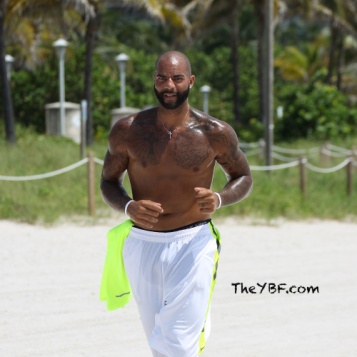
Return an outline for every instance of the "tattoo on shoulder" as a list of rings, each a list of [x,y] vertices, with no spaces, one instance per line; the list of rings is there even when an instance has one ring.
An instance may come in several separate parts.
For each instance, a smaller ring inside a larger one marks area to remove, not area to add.
[[[158,165],[166,144],[165,137],[159,132],[155,128],[155,126],[152,121],[147,121],[141,120],[139,121],[134,121],[131,128],[130,144],[135,150],[136,154],[143,165],[149,164],[154,165]]]
[[[222,153],[217,156],[217,160],[219,163],[225,170],[230,171],[234,170],[238,167],[240,167],[242,157],[241,157],[237,139],[231,135],[225,130],[215,129],[217,130],[210,130],[207,135],[210,141],[213,146],[217,145],[218,147],[222,148]]]

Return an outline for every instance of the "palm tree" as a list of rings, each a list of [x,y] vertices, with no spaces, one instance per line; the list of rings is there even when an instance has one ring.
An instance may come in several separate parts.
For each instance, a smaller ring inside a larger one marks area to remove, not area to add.
[[[327,63],[328,72],[326,78],[326,82],[330,84],[334,81],[337,88],[342,89],[343,77],[342,78],[344,63],[345,41],[346,36],[350,35],[357,38],[357,3],[353,0],[318,0],[314,1],[302,0],[287,0],[287,3],[295,5],[304,15],[313,16],[317,19],[328,20],[329,22],[330,34],[330,40],[328,64]]]
[[[91,0],[92,7],[93,11],[93,16],[90,16],[86,24],[85,37],[85,62],[84,85],[83,97],[87,103],[86,109],[87,107],[86,119],[87,117],[86,128],[86,141],[87,145],[92,145],[93,141],[93,121],[91,103],[92,105],[92,68],[93,56],[95,45],[95,38],[99,28],[100,24],[100,5],[99,1]]]
[[[239,47],[240,43],[239,28],[239,16],[244,0],[228,0],[224,1],[220,0],[212,0],[199,3],[194,1],[194,6],[188,7],[189,11],[186,11],[190,20],[190,38],[193,42],[197,39],[210,34],[214,28],[223,23],[227,23],[230,29],[230,41],[231,53],[230,60],[233,76],[232,82],[233,86],[233,91],[232,96],[234,120],[238,123],[241,123],[240,104],[240,92],[239,57]]]
[[[64,33],[66,30],[63,19],[64,3],[53,0],[1,0],[0,21],[0,68],[1,82],[3,90],[4,112],[6,128],[6,139],[11,142],[15,142],[14,120],[10,86],[6,78],[6,67],[4,59],[5,49],[5,38],[9,38],[14,37],[13,33],[16,33],[16,28],[23,25],[28,36],[27,40],[31,50],[27,51],[30,55],[27,59],[29,64],[33,59],[36,63],[36,55],[42,52],[37,50],[39,44],[38,37],[40,33],[47,30],[48,20],[49,14],[54,14],[49,18],[56,19]],[[85,0],[68,0],[65,5],[74,8],[86,17],[92,15],[92,10],[90,4]],[[23,20],[21,16],[27,16]],[[4,27],[6,23],[9,27]]]
[[[191,42],[193,33],[195,29],[195,22],[199,19],[204,18],[211,7],[215,0],[150,0],[152,1],[144,0],[124,0],[124,2],[138,5],[145,8],[146,11],[155,18],[161,20],[165,25],[169,27],[171,32],[173,35],[173,42],[171,43],[171,47],[176,49],[182,47],[185,43],[187,46],[187,41]]]
[[[9,82],[7,78],[7,74],[5,58],[5,19],[7,12],[7,0],[0,0],[0,73],[2,90],[3,104],[4,110],[5,128],[6,138],[7,142],[11,143],[15,143],[16,139],[15,135],[13,107],[11,94],[11,90]]]
[[[322,13],[330,18],[330,32],[331,36],[330,51],[328,70],[328,74],[326,80],[328,84],[332,83],[333,73],[336,72],[336,87],[341,90],[342,82],[342,74],[344,63],[344,42],[346,35],[351,34],[357,37],[357,32],[354,26],[356,26],[356,4],[354,4],[354,13],[353,10],[353,3],[348,1],[339,1],[335,0],[333,1],[322,1],[322,2],[319,8]],[[355,17],[350,16],[351,12]]]
[[[231,36],[231,58],[233,74],[233,109],[234,117],[237,123],[241,123],[240,96],[240,76],[239,71],[240,61],[238,53],[240,44],[239,29],[239,15],[241,8],[241,0],[235,0],[237,1],[232,1],[233,5],[233,10],[230,17],[232,31]]]
[[[274,62],[275,66],[280,69],[280,72],[283,78],[296,82],[301,82],[308,83],[311,79],[320,69],[325,67],[328,62],[328,54],[326,50],[326,41],[322,36],[319,37],[313,42],[305,44],[301,49],[294,46],[288,46],[282,50],[280,54],[278,54]]]

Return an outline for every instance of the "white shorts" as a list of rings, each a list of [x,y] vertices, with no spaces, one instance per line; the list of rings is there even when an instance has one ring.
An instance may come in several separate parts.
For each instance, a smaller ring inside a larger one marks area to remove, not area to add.
[[[217,271],[220,244],[219,235],[212,222],[208,221],[193,227],[167,232],[155,232],[133,227],[126,240],[123,251],[123,256],[133,295],[136,301],[142,322],[153,356],[182,357],[196,357],[204,347],[208,332],[205,323],[209,313],[209,308]]]

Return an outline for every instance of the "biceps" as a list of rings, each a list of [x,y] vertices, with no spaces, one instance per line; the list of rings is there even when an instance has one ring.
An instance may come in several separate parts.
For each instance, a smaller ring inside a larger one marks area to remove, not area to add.
[[[248,162],[243,152],[238,148],[234,148],[221,155],[217,159],[217,161],[220,165],[228,177],[235,178],[250,175],[250,171]]]
[[[107,151],[106,155],[105,155],[102,173],[102,180],[117,181],[121,179],[123,175],[127,168],[128,162],[128,157],[126,153],[119,153],[115,155],[112,155]]]

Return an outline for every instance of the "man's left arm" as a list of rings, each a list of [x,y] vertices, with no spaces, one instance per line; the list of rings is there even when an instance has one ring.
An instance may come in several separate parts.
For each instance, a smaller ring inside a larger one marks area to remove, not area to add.
[[[220,198],[211,190],[200,187],[195,188],[197,201],[200,207],[201,213],[213,213],[218,207],[230,205],[239,202],[249,195],[252,188],[253,182],[250,170],[249,164],[244,153],[240,150],[237,136],[232,127],[225,123],[215,132],[213,146],[217,152],[216,160],[221,166],[227,177],[228,181],[222,190],[217,192],[219,194]]]

